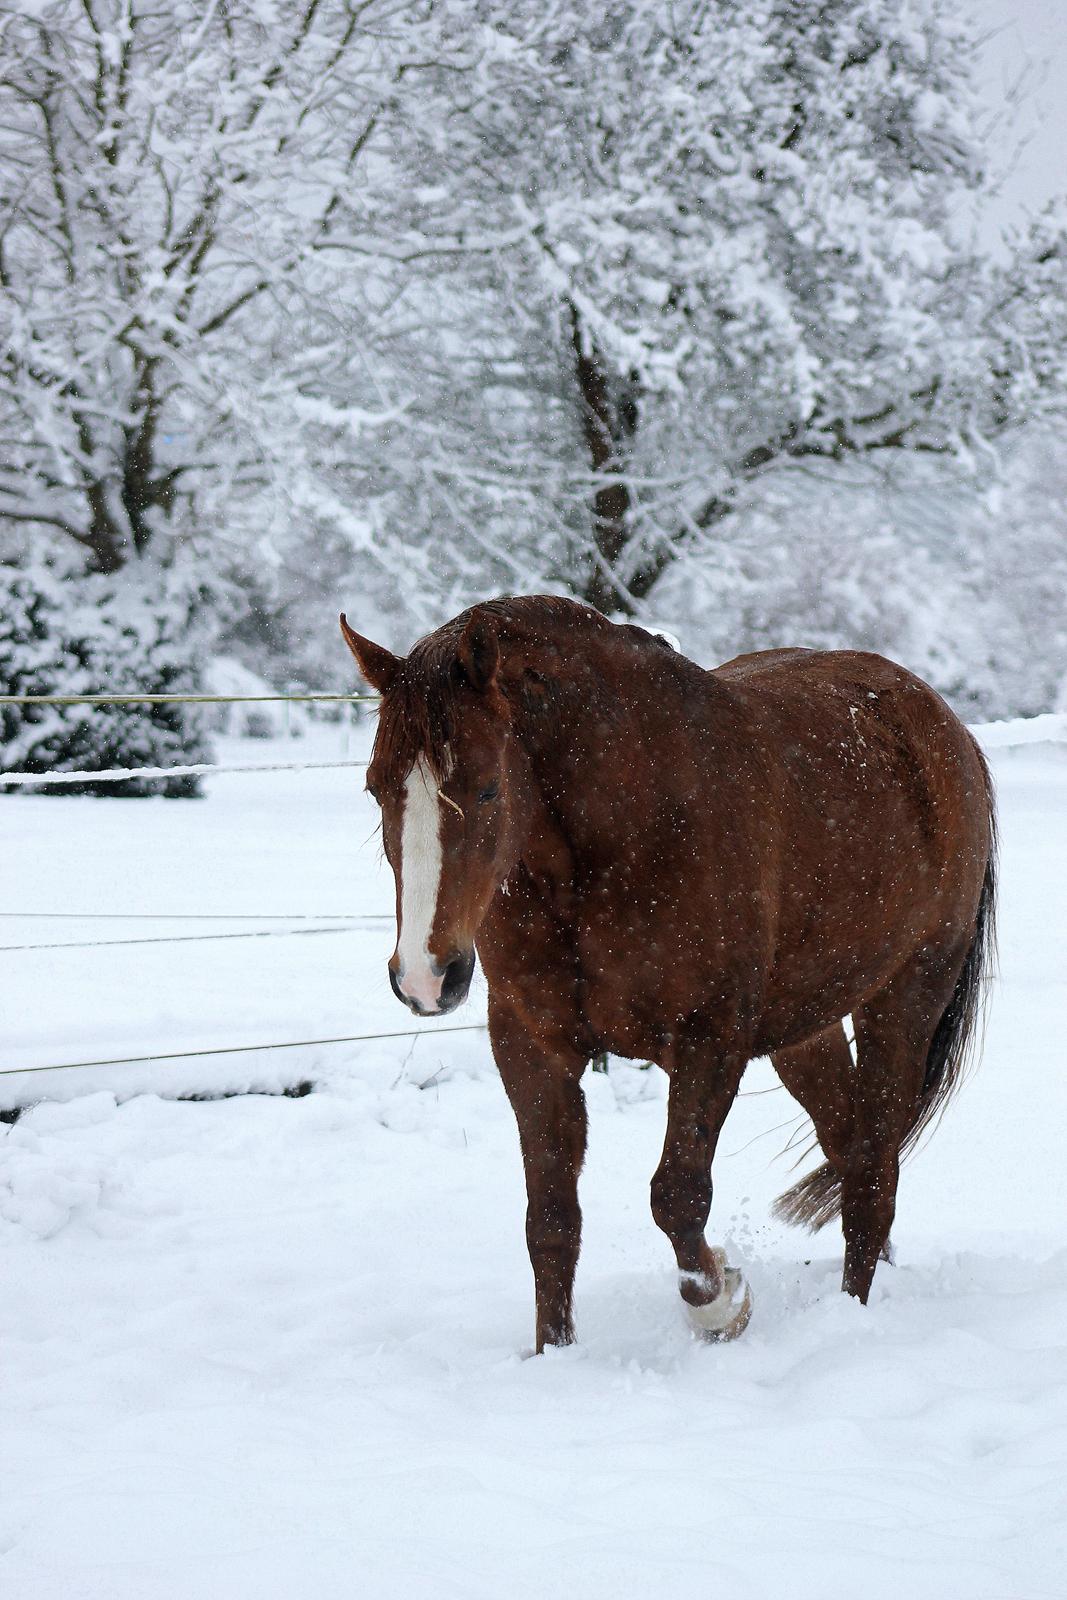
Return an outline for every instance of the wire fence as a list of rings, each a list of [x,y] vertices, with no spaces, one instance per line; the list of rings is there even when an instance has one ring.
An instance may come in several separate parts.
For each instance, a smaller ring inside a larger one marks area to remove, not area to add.
[[[356,768],[367,766],[365,761],[344,760],[332,762],[314,762],[229,764],[201,763],[180,766],[124,768],[101,770],[68,770],[46,773],[18,770],[0,773],[0,785],[7,787],[63,787],[86,783],[119,784],[135,779],[170,779],[248,773]],[[0,696],[0,705],[55,706],[83,705],[97,707],[142,704],[156,705],[317,704],[378,704],[380,697],[376,695],[323,692],[256,695],[156,694],[135,692],[120,694],[51,695],[18,694]]]
[[[380,1031],[348,1036],[204,1047],[193,1050],[156,1052],[140,1055],[17,1066],[0,1067],[0,1077],[20,1077],[34,1074],[115,1067],[336,1046],[385,1040],[430,1038],[439,1034],[487,1032],[487,1024],[475,1023]],[[34,952],[44,950],[91,949],[164,944],[212,942],[218,940],[300,937],[306,935],[352,933],[361,927],[393,922],[387,913],[361,913],[348,915],[340,924],[306,928],[258,929],[219,933],[151,936],[142,938],[77,941],[50,941],[0,945],[0,953]],[[127,920],[127,913],[30,912],[26,913],[7,911],[0,914],[8,918],[31,917],[55,920]],[[128,920],[242,920],[242,914],[206,913],[137,913]],[[312,920],[306,913],[287,918],[285,913],[254,913],[247,916],[256,920]]]
[[[28,694],[0,695],[0,704],[23,705],[78,705],[101,706],[129,704],[252,704],[275,703],[319,703],[376,704],[380,697],[376,695],[310,692],[312,693],[257,695],[186,695],[146,693],[75,695],[40,695]]]
[[[101,783],[120,783],[135,779],[154,779],[276,772],[293,772],[361,768],[367,765],[366,760],[342,760],[338,761],[310,761],[227,764],[202,763],[180,766],[127,768],[103,770],[77,770],[43,773],[20,770],[0,773],[0,785],[11,786],[58,787],[90,782]]]
[[[150,1063],[312,1048],[404,1038],[428,1038],[443,1034],[487,1032],[487,1024],[474,1023],[440,1026],[428,1029],[404,1029],[326,1038],[279,1042],[275,1041],[235,1046],[217,1046],[177,1052],[161,1052],[118,1058],[106,1058],[21,1067],[0,1068],[0,1076],[8,1076]]]
[[[0,917],[51,920],[111,921],[315,921],[313,928],[242,929],[218,933],[157,935],[142,938],[71,941],[59,940],[0,945],[0,953],[170,944],[352,932],[359,923],[388,922],[386,914],[363,914],[329,917],[303,913],[220,913],[24,912],[4,910]],[[487,1031],[485,1023],[383,1031],[347,1036],[214,1047],[0,1069],[0,1077],[328,1047],[377,1041]],[[204,763],[181,767],[153,767],[55,773],[0,772],[0,785],[60,785],[86,782],[117,783],[136,777],[153,778],[239,773],[293,772],[362,767],[367,762],[346,760],[325,762],[273,762],[231,766]],[[378,695],[317,693],[280,695],[0,695],[0,705],[243,704],[288,703],[375,704]],[[1062,713],[975,728],[974,732],[986,745],[1002,748],[1067,740],[1067,717]]]
[[[227,912],[199,913],[177,912],[108,912],[0,910],[0,918],[52,920],[99,921],[192,921],[203,922],[220,920],[230,922],[263,921],[313,921],[319,923],[357,922],[371,920],[391,920],[386,913],[325,914],[309,913],[261,913]]]
[[[201,943],[222,940],[240,940],[274,938],[289,938],[315,935],[352,933],[357,929],[349,924],[308,928],[231,931],[227,933],[168,935],[139,938],[74,941],[50,941],[15,944],[0,944],[0,953],[72,949],[90,949],[187,943]],[[380,921],[390,920],[383,914]]]
[[[288,938],[310,935],[352,933],[363,927],[392,923],[390,913],[356,913],[332,922],[306,914],[140,913],[17,912],[3,911],[0,917],[82,921],[139,920],[163,921],[170,920],[317,920],[327,925],[309,928],[253,929],[221,933],[160,935],[131,939],[110,939],[79,941],[49,941],[0,945],[0,953],[32,952],[45,950],[90,949],[184,943],[200,943],[232,939]],[[359,1035],[198,1048],[194,1050],[158,1052],[140,1055],[0,1068],[0,1077],[18,1077],[40,1073],[103,1068],[326,1047],[384,1040],[429,1038],[439,1034],[487,1032],[484,1022],[372,1032]]]
[[[358,925],[391,921],[385,914],[358,914],[336,918],[284,913],[133,913],[23,912],[4,910],[0,915],[11,920],[26,917],[53,920],[316,921],[317,927],[240,930],[207,934],[154,935],[146,938],[69,941],[59,940],[0,945],[0,953],[210,942],[217,940],[279,938],[352,932]],[[280,1041],[123,1057],[0,1068],[0,1077],[333,1046],[399,1038],[419,1038],[428,1034],[485,1031],[484,1023],[422,1029],[407,1029],[323,1039]],[[135,693],[115,694],[46,695],[0,694],[0,705],[103,707],[125,705],[341,704],[378,704],[379,695],[325,692],[253,695],[159,694]],[[363,760],[252,763],[238,765],[199,763],[193,765],[43,773],[16,771],[0,774],[0,784],[11,786],[59,786],[85,782],[118,783],[134,778],[168,778],[222,774],[343,769],[367,766]]]

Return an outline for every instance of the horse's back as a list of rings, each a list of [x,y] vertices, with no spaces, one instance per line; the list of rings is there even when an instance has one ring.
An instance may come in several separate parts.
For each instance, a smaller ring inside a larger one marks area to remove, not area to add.
[[[713,670],[715,676],[725,676],[743,681],[754,675],[758,675],[819,655],[828,654],[806,647],[782,647],[774,649],[743,654],[729,660]]]
[[[711,670],[711,677],[757,690],[762,688],[775,693],[809,695],[814,692],[840,692],[858,688],[866,690],[894,688],[921,693],[953,715],[941,697],[925,682],[907,669],[880,654],[853,650],[823,650],[801,647],[783,647],[740,655]]]
[[[757,726],[767,730],[779,722],[824,738],[839,728],[852,740],[859,736],[885,754],[908,746],[913,757],[928,747],[935,760],[951,756],[972,772],[985,769],[973,736],[933,687],[905,668],[878,653],[784,648],[741,655],[712,670],[711,678],[739,692]]]
[[[909,791],[922,810],[936,811],[945,824],[952,813],[965,832],[968,817],[979,835],[986,836],[989,808],[989,782],[984,760],[970,732],[933,687],[903,667],[875,652],[780,649],[740,656],[711,671],[709,677],[730,689],[744,707],[752,735],[787,771],[791,766],[817,785],[819,770],[835,781],[848,774],[854,781],[846,787],[873,795],[884,785]]]

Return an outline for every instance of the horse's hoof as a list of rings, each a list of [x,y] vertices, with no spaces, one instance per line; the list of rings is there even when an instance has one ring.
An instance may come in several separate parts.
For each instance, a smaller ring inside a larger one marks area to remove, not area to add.
[[[747,1327],[752,1311],[751,1289],[739,1268],[726,1266],[723,1252],[715,1251],[715,1255],[723,1277],[723,1288],[713,1300],[699,1306],[684,1302],[691,1328],[696,1335],[708,1342],[724,1342],[737,1338]]]

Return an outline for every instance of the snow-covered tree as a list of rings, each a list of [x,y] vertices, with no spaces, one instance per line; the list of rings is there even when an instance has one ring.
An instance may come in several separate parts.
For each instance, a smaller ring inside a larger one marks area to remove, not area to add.
[[[363,161],[399,73],[394,0],[306,0],[297,7],[280,0],[172,0],[49,0],[6,12],[2,22],[0,177],[0,423],[4,444],[0,483],[0,521],[60,531],[85,550],[91,568],[108,574],[149,549],[168,528],[189,532],[209,517],[233,530],[259,482],[301,468],[301,452],[290,449],[309,387],[313,394],[324,364],[341,367],[360,299],[344,262],[344,297],[338,297],[339,258],[326,251],[340,195],[358,192]],[[340,425],[367,420],[366,380],[354,386],[352,415],[336,407]]]
[[[679,556],[721,562],[727,520],[800,464],[925,455],[990,460],[989,440],[1062,398],[1067,326],[1061,227],[1053,217],[1003,268],[989,268],[970,243],[987,180],[973,87],[973,43],[954,0],[354,0],[27,0],[0,16],[0,555],[21,560],[43,540],[76,549],[89,572],[137,575],[136,592],[162,606],[173,548],[188,545],[213,581],[231,637],[284,656],[286,675],[332,677],[336,599],[355,613],[392,613],[408,636],[490,590],[550,587],[583,595],[609,611],[639,611]]]
[[[1067,390],[1067,195],[1052,204],[1011,240],[1011,258],[995,271],[986,322],[992,348],[999,420],[1019,422],[1061,413]]]
[[[427,109],[410,120],[407,159],[421,177],[421,206],[394,247],[401,262],[428,261],[450,281],[456,368],[452,412],[463,414],[465,389],[478,395],[481,452],[461,459],[459,480],[500,547],[519,548],[507,525],[534,528],[527,564],[609,610],[633,610],[681,548],[705,541],[747,483],[801,458],[838,460],[887,451],[954,452],[1011,421],[1002,359],[1007,345],[1047,395],[1064,348],[1061,313],[1052,354],[1046,318],[1008,313],[1002,287],[973,249],[971,224],[987,183],[974,84],[974,42],[960,7],[948,0],[618,0],[590,9],[576,0],[471,0],[454,13],[455,33],[471,64],[464,74],[429,74],[420,86]],[[456,451],[441,466],[456,489]],[[1064,303],[1062,276],[1047,289]]]
[[[287,587],[286,562],[325,585],[331,557],[348,559],[373,533],[370,506],[382,491],[366,463],[386,459],[377,437],[403,413],[405,399],[385,400],[390,341],[399,338],[388,275],[363,270],[377,186],[391,181],[386,133],[404,80],[421,66],[417,44],[433,33],[426,7],[392,0],[167,0],[32,0],[0,16],[0,556],[27,575],[47,549],[67,571],[77,550],[85,578],[110,577],[144,609],[141,643],[157,655],[107,677],[109,627],[89,654],[105,677],[84,687],[110,691],[155,683],[178,644],[170,569],[179,550],[193,551],[226,616],[240,619],[257,591],[271,600]],[[192,686],[206,637],[201,616],[186,634]],[[143,711],[146,730],[163,728],[159,714]],[[294,557],[293,534],[310,535]],[[404,475],[394,448],[389,471]]]

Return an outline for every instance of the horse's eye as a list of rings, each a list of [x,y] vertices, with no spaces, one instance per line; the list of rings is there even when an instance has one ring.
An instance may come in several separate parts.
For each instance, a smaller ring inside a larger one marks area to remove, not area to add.
[[[381,802],[380,797],[376,789],[369,784],[366,784],[366,791],[380,808]]]
[[[497,798],[499,791],[499,783],[495,780],[479,792],[478,799],[479,804],[489,803]]]

